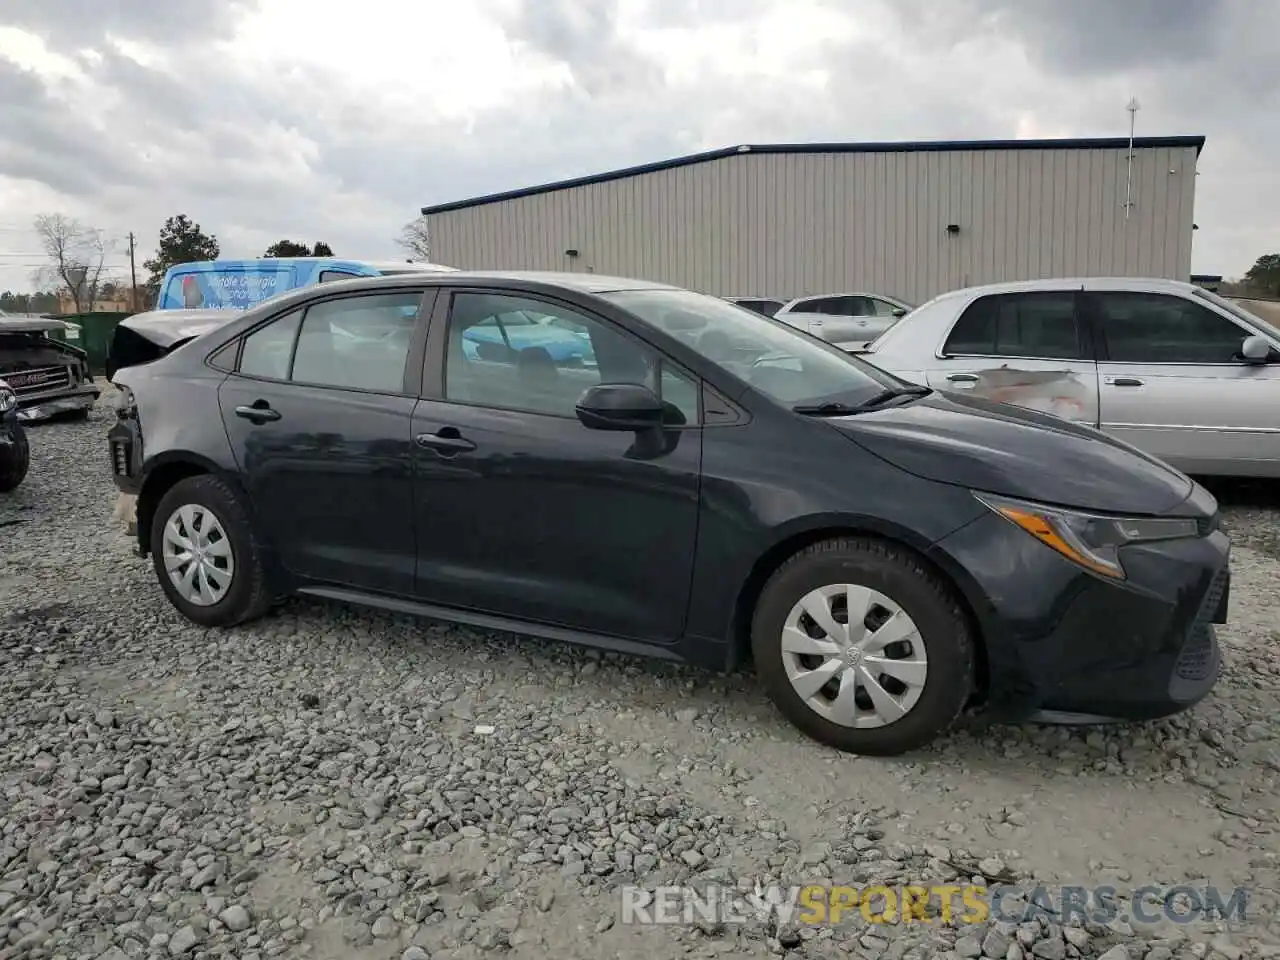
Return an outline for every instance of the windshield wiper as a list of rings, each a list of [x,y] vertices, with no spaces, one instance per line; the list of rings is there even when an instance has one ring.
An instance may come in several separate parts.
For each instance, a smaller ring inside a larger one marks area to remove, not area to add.
[[[901,387],[889,388],[856,405],[851,405],[836,401],[829,401],[811,404],[803,404],[792,407],[794,412],[811,416],[837,416],[850,415],[874,409],[892,400],[907,396],[918,397],[933,393],[932,389],[924,386],[912,385]]]
[[[873,409],[900,397],[918,397],[927,395],[933,392],[932,389],[924,386],[911,385],[909,386],[888,388],[857,405],[859,410],[868,410]]]
[[[815,416],[836,416],[847,415],[859,412],[861,408],[839,402],[829,401],[815,404],[801,404],[792,407],[793,411],[802,415]]]

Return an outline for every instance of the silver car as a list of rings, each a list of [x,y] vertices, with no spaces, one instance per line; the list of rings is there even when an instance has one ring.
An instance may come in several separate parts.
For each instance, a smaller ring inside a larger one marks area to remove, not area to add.
[[[865,348],[863,358],[906,379],[940,389],[1016,404],[1093,426],[1195,475],[1280,477],[1280,330],[1237,304],[1192,284],[1163,279],[1087,278],[1008,283],[951,291],[923,304]]]
[[[878,294],[856,292],[806,297],[791,300],[774,314],[774,319],[785,322],[831,343],[844,347],[859,346],[877,337],[912,309],[910,305],[894,297]]]

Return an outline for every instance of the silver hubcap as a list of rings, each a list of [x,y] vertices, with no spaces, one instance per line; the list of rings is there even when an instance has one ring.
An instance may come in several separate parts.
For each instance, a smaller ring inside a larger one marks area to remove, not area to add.
[[[829,585],[809,592],[793,607],[783,627],[781,648],[786,672],[791,684],[808,706],[827,720],[845,727],[872,728],[884,726],[902,718],[915,706],[924,689],[928,668],[925,646],[915,623],[893,600],[878,591],[856,584]]]
[[[217,517],[205,507],[190,503],[175,510],[167,520],[163,533],[163,561],[170,580],[182,598],[196,606],[210,606],[220,601],[230,588],[234,571],[234,560],[230,543]]]

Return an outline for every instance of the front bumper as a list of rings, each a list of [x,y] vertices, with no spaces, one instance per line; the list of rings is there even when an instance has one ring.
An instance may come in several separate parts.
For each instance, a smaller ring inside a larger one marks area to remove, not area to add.
[[[92,409],[100,395],[100,388],[91,384],[85,384],[67,389],[63,389],[45,394],[30,394],[21,396],[18,417],[25,422],[38,422],[63,414]]]
[[[1122,553],[1128,579],[1116,582],[1089,573],[1002,518],[994,515],[980,518],[942,541],[938,546],[970,573],[986,600],[978,611],[987,652],[989,683],[987,702],[993,716],[1013,719],[1037,716],[1058,720],[1149,720],[1171,715],[1194,705],[1211,691],[1219,675],[1221,656],[1214,625],[1225,621],[1230,582],[1228,537],[1217,528],[1199,538],[1128,546]]]

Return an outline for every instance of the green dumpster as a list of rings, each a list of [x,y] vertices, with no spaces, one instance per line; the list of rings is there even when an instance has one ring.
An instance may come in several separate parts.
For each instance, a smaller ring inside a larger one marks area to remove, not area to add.
[[[56,315],[55,318],[75,324],[80,329],[79,338],[67,337],[67,342],[78,346],[87,353],[90,370],[95,374],[104,373],[107,358],[116,327],[122,320],[134,314],[130,312],[96,312]]]

